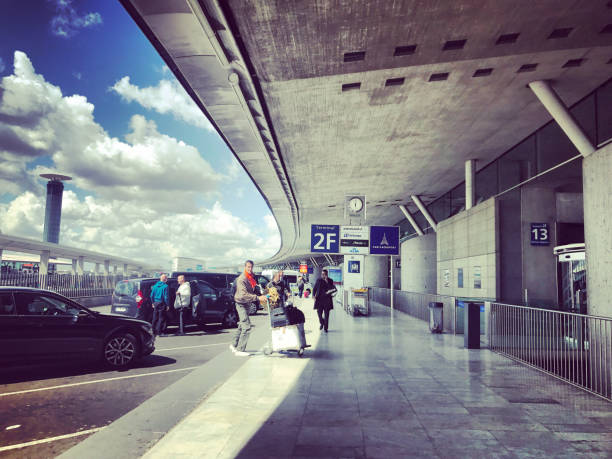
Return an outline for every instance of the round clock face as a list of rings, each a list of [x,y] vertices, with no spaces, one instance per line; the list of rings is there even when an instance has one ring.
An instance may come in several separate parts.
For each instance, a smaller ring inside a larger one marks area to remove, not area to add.
[[[358,212],[362,210],[363,206],[363,202],[361,199],[354,197],[356,198],[352,198],[349,202],[349,208],[354,212]]]

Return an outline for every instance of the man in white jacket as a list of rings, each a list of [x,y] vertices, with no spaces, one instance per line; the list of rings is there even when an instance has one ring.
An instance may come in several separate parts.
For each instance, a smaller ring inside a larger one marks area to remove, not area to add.
[[[182,315],[189,308],[191,300],[191,290],[189,282],[186,282],[184,275],[179,275],[177,279],[179,286],[176,293],[176,297],[174,305],[174,309]],[[182,325],[182,321],[181,321],[178,332],[178,334],[184,334]]]

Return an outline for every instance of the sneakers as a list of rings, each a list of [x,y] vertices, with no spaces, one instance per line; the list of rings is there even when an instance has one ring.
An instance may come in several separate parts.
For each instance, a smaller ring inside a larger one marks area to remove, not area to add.
[[[233,344],[230,344],[229,348],[232,353],[235,353],[237,349],[236,348]]]
[[[250,356],[251,354],[247,352],[243,351],[238,351],[237,349],[234,353],[235,356]]]

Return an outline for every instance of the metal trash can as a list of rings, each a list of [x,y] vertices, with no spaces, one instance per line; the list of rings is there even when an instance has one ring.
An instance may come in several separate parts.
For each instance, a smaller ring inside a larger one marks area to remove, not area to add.
[[[431,333],[443,333],[443,303],[439,302],[429,302],[429,309],[430,312],[429,317],[429,324]]]

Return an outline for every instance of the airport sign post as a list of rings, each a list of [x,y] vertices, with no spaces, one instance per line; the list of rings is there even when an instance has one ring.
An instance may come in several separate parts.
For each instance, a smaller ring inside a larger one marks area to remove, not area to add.
[[[311,227],[311,253],[339,253],[340,229],[340,225],[319,225],[313,224]]]
[[[370,226],[369,251],[370,255],[399,255],[399,226]]]
[[[365,255],[369,254],[369,226],[341,226],[340,231],[340,253],[345,254],[358,254]]]

